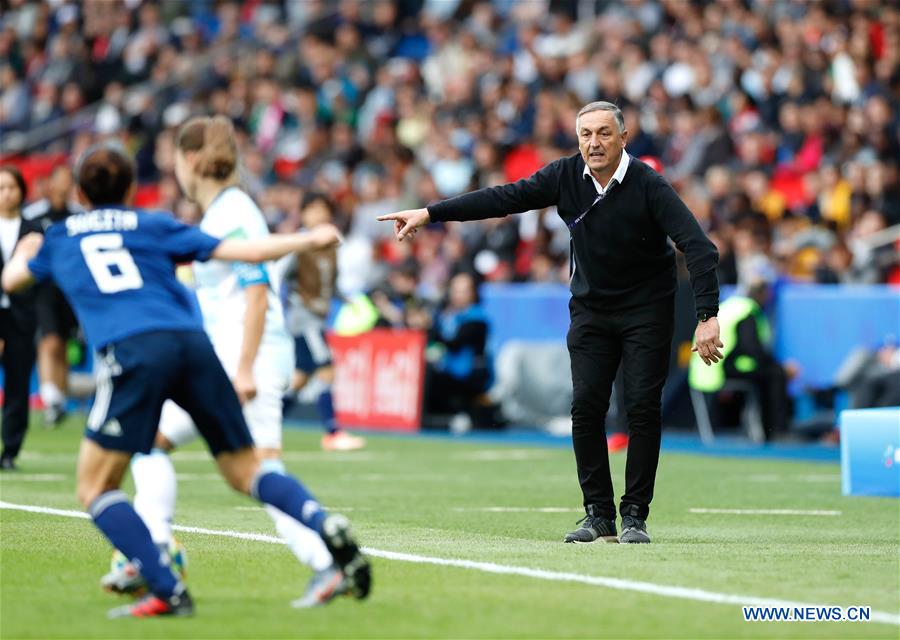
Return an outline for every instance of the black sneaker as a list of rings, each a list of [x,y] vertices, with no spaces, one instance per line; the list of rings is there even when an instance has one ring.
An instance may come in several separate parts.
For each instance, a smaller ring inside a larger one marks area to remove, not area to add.
[[[651,539],[646,528],[646,521],[632,516],[627,515],[622,517],[622,524],[623,530],[618,542],[625,543],[650,543]]]
[[[0,470],[5,471],[14,471],[18,470],[18,468],[13,457],[9,456],[2,456],[0,459]]]
[[[580,520],[575,523],[581,525],[581,527],[571,532],[567,533],[564,539],[564,543],[577,543],[586,544],[598,541],[616,543],[618,540],[615,521],[598,516],[594,505],[587,506],[588,513]]]
[[[363,599],[367,597],[371,588],[371,566],[351,534],[349,521],[342,515],[334,514],[327,517],[322,526],[323,533],[322,537],[335,562],[344,574],[346,585],[350,593],[357,599]]]

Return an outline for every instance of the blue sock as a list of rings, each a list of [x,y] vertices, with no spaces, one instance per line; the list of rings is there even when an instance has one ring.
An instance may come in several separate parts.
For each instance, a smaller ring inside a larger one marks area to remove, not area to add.
[[[112,544],[120,551],[138,568],[145,579],[152,593],[162,598],[167,598],[183,588],[173,573],[165,556],[153,542],[149,530],[130,504],[126,495],[121,490],[113,490],[102,494],[93,501],[88,510],[95,524]]]
[[[335,421],[335,416],[332,393],[330,388],[326,388],[319,396],[317,400],[317,409],[321,420],[329,434],[333,434],[338,430]]]
[[[254,479],[251,488],[251,495],[259,501],[273,506],[294,519],[317,532],[322,534],[322,524],[327,515],[315,499],[301,483],[292,476],[262,468]]]

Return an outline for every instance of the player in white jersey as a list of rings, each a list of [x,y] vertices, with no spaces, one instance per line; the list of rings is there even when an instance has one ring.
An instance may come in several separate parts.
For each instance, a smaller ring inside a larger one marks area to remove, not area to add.
[[[194,280],[206,331],[218,356],[235,387],[264,469],[282,472],[282,398],[289,385],[293,369],[294,344],[284,325],[284,318],[271,265],[212,261],[193,264]],[[236,185],[237,154],[232,125],[226,118],[195,118],[183,126],[178,137],[176,155],[176,177],[187,196],[202,206],[204,213],[199,229],[215,238],[258,238],[270,235],[264,217],[252,199]],[[147,456],[136,456],[131,466],[136,490],[134,504],[158,545],[173,548],[171,525],[176,501],[175,471],[167,453],[199,437],[188,414],[171,401],[163,407],[156,448]],[[299,560],[315,570],[304,596],[293,603],[296,607],[320,606],[346,590],[343,575],[319,536],[272,506],[266,508],[278,532]],[[103,586],[114,591],[132,591],[138,586],[126,567],[104,576]]]

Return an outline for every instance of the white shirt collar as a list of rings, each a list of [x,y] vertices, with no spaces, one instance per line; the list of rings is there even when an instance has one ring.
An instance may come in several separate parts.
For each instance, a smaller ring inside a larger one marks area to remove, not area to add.
[[[594,184],[598,194],[605,195],[615,180],[620,185],[624,178],[630,162],[630,158],[628,152],[623,150],[618,166],[615,172],[605,188],[601,186],[599,182],[591,172],[587,164],[584,165],[583,176],[590,177]]]

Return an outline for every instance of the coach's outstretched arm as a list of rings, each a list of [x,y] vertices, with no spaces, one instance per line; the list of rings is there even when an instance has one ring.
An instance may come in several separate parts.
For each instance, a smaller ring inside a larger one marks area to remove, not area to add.
[[[257,263],[277,259],[292,253],[302,253],[335,247],[341,244],[342,236],[336,227],[332,225],[323,225],[310,231],[292,234],[278,235],[273,235],[263,238],[250,240],[238,239],[224,239],[211,254],[212,259]]]
[[[420,227],[433,222],[456,221],[467,221],[501,217],[536,209],[541,209],[557,204],[559,197],[559,188],[561,168],[561,160],[549,164],[527,178],[513,183],[485,188],[444,200],[425,208],[409,210],[378,216],[377,221],[394,221],[396,234],[399,241],[414,233]]]

